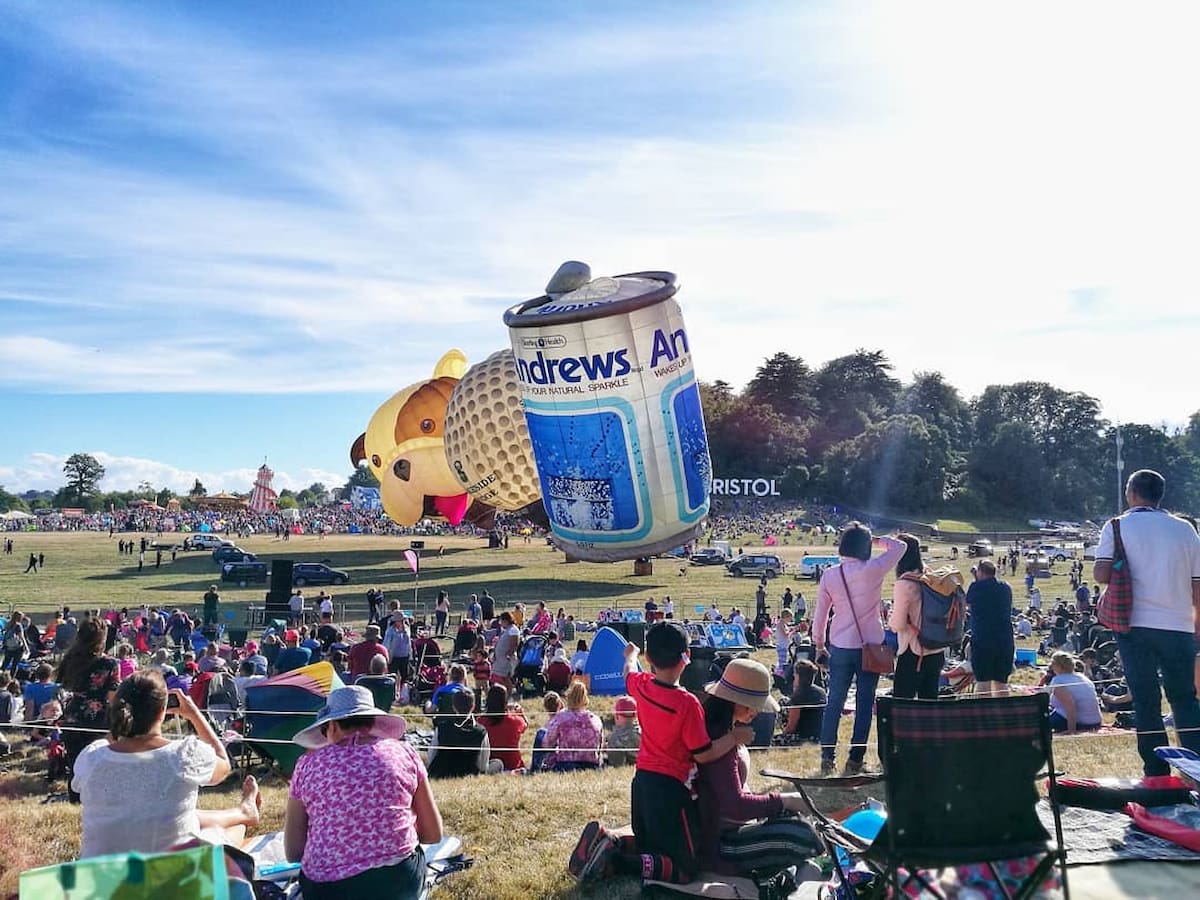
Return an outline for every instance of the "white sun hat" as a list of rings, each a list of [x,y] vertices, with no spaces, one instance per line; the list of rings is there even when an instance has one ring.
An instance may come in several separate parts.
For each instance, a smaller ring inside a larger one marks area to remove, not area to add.
[[[398,739],[406,732],[406,722],[402,717],[390,714],[375,706],[373,696],[367,688],[356,685],[334,689],[328,696],[326,704],[318,712],[314,723],[296,734],[293,739],[298,745],[311,749],[322,747],[328,744],[328,738],[321,731],[321,727],[331,722],[356,717],[370,716],[376,718],[369,732],[376,737]]]

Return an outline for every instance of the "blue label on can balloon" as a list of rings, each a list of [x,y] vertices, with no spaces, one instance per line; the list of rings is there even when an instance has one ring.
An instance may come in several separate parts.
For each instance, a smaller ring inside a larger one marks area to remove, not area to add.
[[[711,483],[711,465],[698,388],[690,374],[669,387],[663,393],[664,403],[663,415],[667,423],[668,437],[682,473],[681,484],[679,513],[682,521],[694,521],[697,512],[707,512],[709,487]]]
[[[635,537],[645,533],[649,526],[642,513],[646,508],[645,481],[635,423],[627,404],[617,401],[617,409],[598,409],[594,403],[556,405],[556,414],[548,415],[534,411],[538,404],[527,404],[526,422],[539,473],[547,513],[557,529],[576,534],[613,533],[626,537]]]

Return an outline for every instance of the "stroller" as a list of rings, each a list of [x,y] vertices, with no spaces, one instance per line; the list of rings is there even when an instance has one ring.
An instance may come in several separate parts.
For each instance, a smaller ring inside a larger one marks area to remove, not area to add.
[[[518,698],[526,696],[539,696],[545,693],[546,689],[544,671],[545,659],[548,646],[548,637],[538,634],[531,634],[526,637],[518,652],[518,660],[514,675],[515,690]]]
[[[413,657],[415,661],[412,678],[411,703],[418,704],[429,699],[437,689],[447,682],[447,672],[443,659],[441,647],[435,639],[426,635],[418,638],[413,643]]]

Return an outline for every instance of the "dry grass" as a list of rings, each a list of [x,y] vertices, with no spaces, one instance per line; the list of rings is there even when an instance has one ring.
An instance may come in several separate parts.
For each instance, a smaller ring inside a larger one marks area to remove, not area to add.
[[[456,898],[634,898],[640,887],[632,880],[612,881],[580,891],[566,873],[565,862],[584,823],[594,817],[614,825],[628,823],[630,768],[560,775],[479,777],[435,784],[435,794],[450,832],[461,836],[475,867],[447,880],[442,894]],[[693,568],[681,579],[675,562],[658,560],[654,577],[633,578],[630,564],[568,565],[543,545],[512,545],[509,551],[486,551],[477,540],[448,539],[446,556],[428,558],[420,592],[427,597],[444,586],[456,601],[487,585],[500,600],[546,600],[585,615],[611,602],[638,606],[646,595],[674,594],[679,610],[717,600],[724,607],[734,602],[751,609],[755,581],[725,577],[719,568]],[[105,535],[19,535],[15,557],[0,557],[0,599],[30,610],[48,610],[65,602],[73,606],[138,606],[141,602],[195,605],[215,573],[207,554],[194,554],[158,571],[130,572]],[[71,859],[79,849],[79,809],[65,804],[41,805],[46,792],[44,752],[20,749],[0,763],[0,897],[15,893],[20,870]],[[299,559],[330,559],[334,565],[350,569],[354,582],[333,592],[359,604],[366,587],[377,583],[391,594],[412,588],[400,555],[408,539],[337,536],[318,542],[315,538],[295,539],[285,546],[263,537],[246,542],[250,550]],[[1132,733],[1057,740],[1058,767],[1078,776],[1134,776],[1141,770]],[[817,748],[807,746],[755,752],[752,766],[811,772],[818,766]],[[262,780],[265,805],[262,832],[280,829],[288,790],[282,777],[266,776]],[[40,549],[47,553],[49,568],[35,578],[11,571],[23,552]],[[233,805],[239,795],[236,777],[224,786],[202,792],[202,807]],[[1047,607],[1069,591],[1064,574],[1040,583]],[[774,597],[788,584],[814,599],[813,582],[784,578],[771,585]],[[850,795],[829,793],[818,798],[822,806],[835,810],[854,802]],[[243,603],[261,597],[262,589],[222,591],[225,600]],[[530,747],[535,727],[543,720],[537,700],[524,702],[532,724],[524,743]],[[797,561],[805,548],[792,543],[776,549],[787,561]],[[596,698],[592,706],[611,725],[611,699]],[[935,546],[928,560],[935,565],[949,561],[949,547]],[[412,728],[428,727],[428,720],[406,709]],[[755,775],[751,786],[765,790],[779,785]],[[842,761],[851,725],[848,717],[842,721]],[[1033,673],[1024,669],[1016,680],[1030,681]],[[774,652],[764,651],[760,658],[772,665]],[[130,798],[132,816],[139,798]],[[876,763],[872,747],[867,762]]]

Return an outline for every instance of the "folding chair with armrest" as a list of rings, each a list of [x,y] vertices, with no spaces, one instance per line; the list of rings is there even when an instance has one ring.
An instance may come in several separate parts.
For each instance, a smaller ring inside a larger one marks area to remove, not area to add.
[[[1053,793],[1058,785],[1053,763],[1048,694],[935,702],[878,698],[878,743],[884,775],[887,822],[874,841],[866,842],[814,809],[815,824],[837,866],[836,846],[862,858],[878,875],[874,896],[882,896],[890,883],[897,897],[912,878],[937,895],[938,891],[919,871],[986,863],[999,889],[1010,898],[1033,897],[1056,863],[1059,867],[1064,900],[1070,900],[1061,822],[1057,807],[1052,805],[1056,835],[1050,836],[1037,815],[1038,780],[1048,776]],[[1021,858],[1038,859],[1013,893],[1007,888],[995,863]],[[764,770],[763,775],[788,778],[809,801],[803,786],[826,783],[820,779],[802,779]]]

